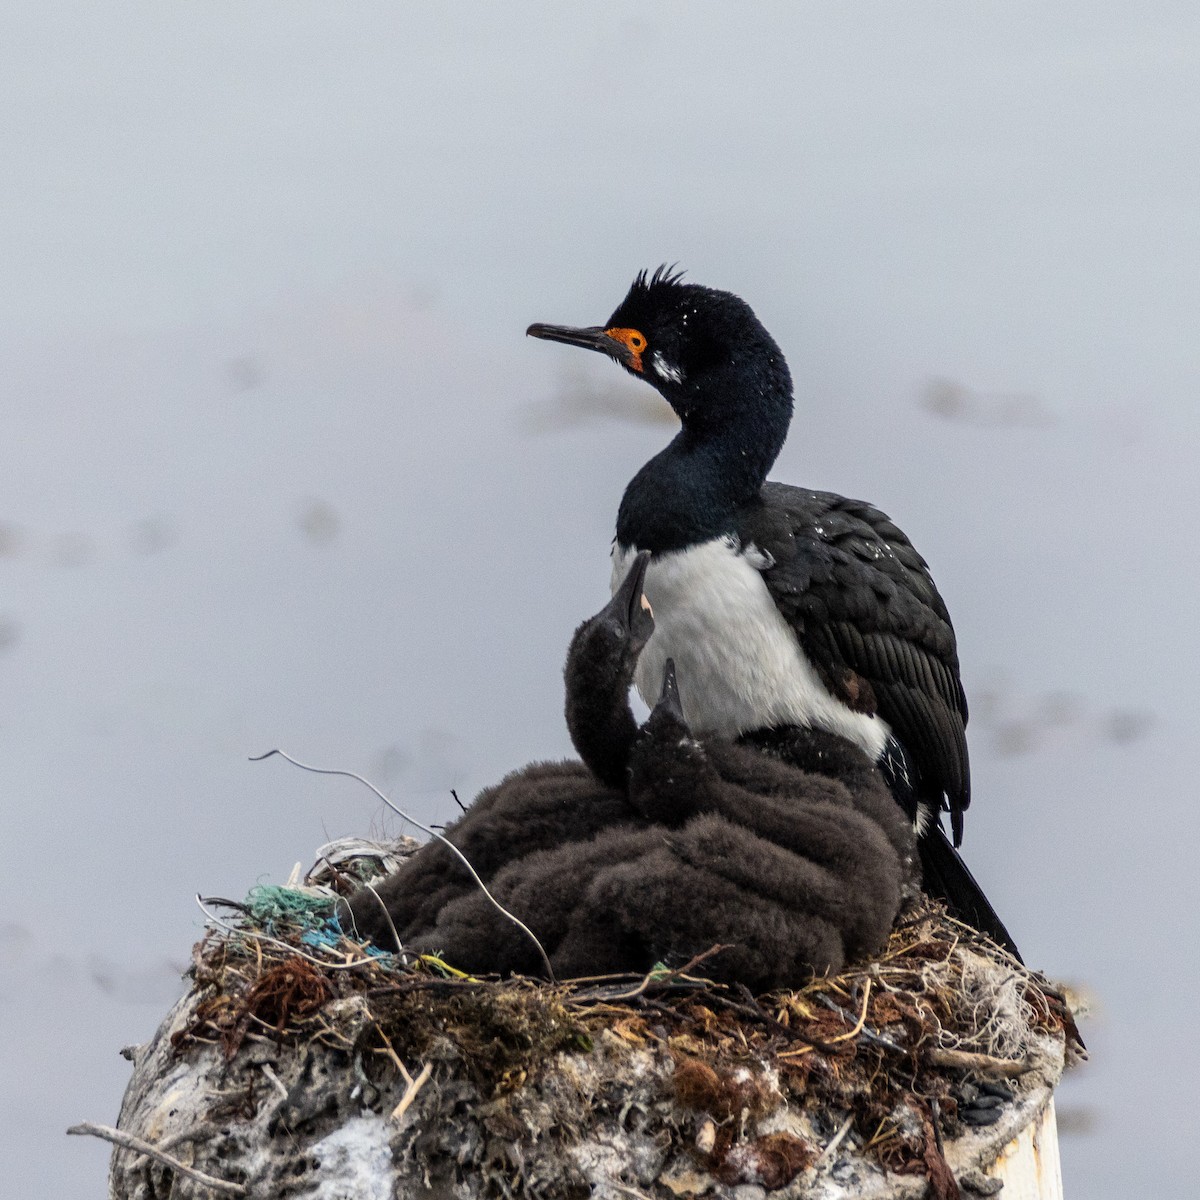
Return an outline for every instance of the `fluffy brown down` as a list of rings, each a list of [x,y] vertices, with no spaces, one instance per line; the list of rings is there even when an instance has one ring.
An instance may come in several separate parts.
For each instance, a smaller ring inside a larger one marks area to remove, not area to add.
[[[914,834],[878,771],[855,745],[825,732],[784,727],[740,740],[694,739],[667,691],[640,731],[629,709],[629,686],[638,656],[653,630],[653,617],[640,600],[646,556],[640,556],[608,606],[578,628],[572,642],[565,671],[567,726],[585,763],[532,764],[481,793],[465,815],[446,831],[499,902],[537,935],[558,978],[649,970],[656,962],[682,963],[720,943],[729,947],[705,962],[706,974],[759,989],[793,986],[883,946],[913,875]],[[451,964],[474,973],[538,974],[545,969],[533,940],[484,896],[458,858],[435,840],[374,889],[364,888],[342,907],[343,923],[388,949],[441,953]]]
[[[629,796],[603,787],[579,763],[539,764],[517,772],[484,793],[446,834],[462,849],[498,900],[537,933],[559,978],[647,970],[657,962],[680,963],[720,942],[731,947],[705,962],[706,974],[761,990],[794,985],[878,949],[886,939],[911,876],[912,835],[883,782],[864,756],[846,742],[832,748],[850,783],[805,771],[756,749],[713,740],[697,744],[655,712],[634,750]],[[389,949],[395,943],[379,902],[385,905],[407,950],[442,953],[449,963],[472,972],[539,974],[544,970],[536,946],[483,896],[457,859],[435,841],[377,887],[378,899],[362,890],[348,904],[355,927]],[[794,731],[789,748],[803,747],[820,762],[832,735]]]

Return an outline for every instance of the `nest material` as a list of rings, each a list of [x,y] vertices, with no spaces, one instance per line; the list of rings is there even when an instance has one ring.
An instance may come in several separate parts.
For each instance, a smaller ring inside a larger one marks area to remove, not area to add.
[[[794,991],[760,996],[705,983],[703,960],[679,971],[555,984],[468,978],[434,957],[410,964],[346,938],[311,905],[272,904],[269,933],[244,905],[240,923],[209,934],[194,948],[191,989],[138,1057],[121,1115],[120,1128],[260,1197],[534,1196],[554,1200],[641,1195],[727,1197],[745,1183],[786,1196],[959,1195],[955,1177],[972,1178],[1043,1107],[1078,1036],[1068,1008],[1054,988],[930,903],[907,909],[879,959]],[[139,1200],[207,1196],[210,1192],[152,1157],[116,1150],[109,1196]],[[964,1128],[957,1110],[977,1079],[1004,1076],[1016,1096],[1000,1122],[984,1132]]]

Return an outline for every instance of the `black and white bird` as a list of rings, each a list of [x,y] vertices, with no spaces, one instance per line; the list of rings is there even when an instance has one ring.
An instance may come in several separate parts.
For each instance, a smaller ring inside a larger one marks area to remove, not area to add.
[[[1015,951],[1011,937],[957,853],[970,796],[965,700],[951,619],[923,558],[887,515],[865,502],[765,480],[786,439],[793,409],[792,381],[783,353],[748,305],[736,295],[683,281],[680,274],[662,268],[639,276],[605,325],[590,327],[531,324],[528,335],[602,352],[658,390],[682,421],[680,432],[629,482],[620,505],[612,554],[612,587],[619,587],[639,550],[652,552],[643,587],[655,617],[655,630],[639,659],[634,682],[650,705],[659,697],[667,659],[678,667],[684,716],[693,732],[731,737],[787,725],[824,729],[857,744],[882,768],[917,829],[926,890],[947,900],[952,912]],[[949,813],[953,845],[941,827],[941,812]]]

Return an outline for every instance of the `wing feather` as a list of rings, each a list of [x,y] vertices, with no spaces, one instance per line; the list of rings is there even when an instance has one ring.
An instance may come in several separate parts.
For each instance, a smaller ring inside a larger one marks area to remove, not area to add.
[[[861,710],[865,694],[912,756],[927,797],[950,809],[955,845],[961,840],[962,812],[969,804],[969,767],[965,733],[967,706],[961,683],[955,636],[945,605],[922,558],[902,531],[883,513],[868,504],[823,492],[769,483],[763,489],[759,501],[740,514],[738,531],[767,555],[762,575],[772,596],[827,685],[841,698]]]

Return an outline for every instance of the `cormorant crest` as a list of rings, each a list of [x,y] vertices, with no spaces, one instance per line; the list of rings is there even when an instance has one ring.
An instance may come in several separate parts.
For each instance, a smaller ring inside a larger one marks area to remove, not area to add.
[[[678,262],[669,265],[665,263],[660,265],[649,276],[647,270],[642,270],[635,278],[631,290],[638,290],[647,292],[660,287],[670,287],[679,283],[683,278],[686,272],[678,267]]]

